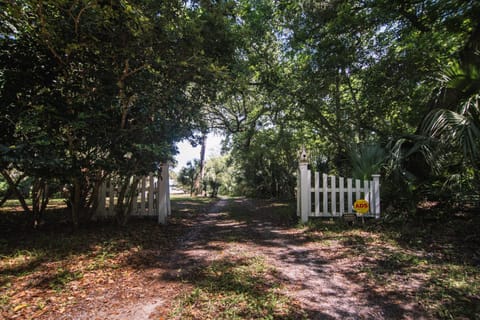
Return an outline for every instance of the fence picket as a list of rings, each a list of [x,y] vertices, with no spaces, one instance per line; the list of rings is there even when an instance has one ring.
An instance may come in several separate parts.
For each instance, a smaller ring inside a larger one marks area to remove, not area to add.
[[[374,209],[373,213],[375,214],[375,218],[380,218],[380,183],[379,178],[380,180],[380,175],[378,174],[374,174],[373,176],[372,174],[373,180],[373,185],[372,189],[373,189],[372,195],[373,193],[373,198],[372,205]]]
[[[336,179],[335,175],[330,177],[331,185],[330,189],[331,193],[331,198],[330,196],[331,202],[331,210],[332,216],[336,216]]]
[[[132,203],[132,215],[139,215],[138,200],[138,182],[137,184],[137,191],[134,196]],[[136,178],[134,177],[133,177],[134,179]]]
[[[355,201],[360,199],[361,183],[359,179],[355,179]]]
[[[363,183],[364,188],[363,192],[364,196],[363,199],[367,200],[370,204],[369,197],[369,181],[364,180]]]
[[[340,215],[344,214],[345,213],[344,206],[344,179],[343,177],[339,177],[339,211]]]
[[[153,206],[154,200],[154,190],[155,192],[154,185],[154,180],[153,173],[150,173],[149,176],[149,190],[148,197],[149,195],[148,202],[148,214],[149,216],[154,215],[154,210]]]
[[[296,210],[297,216],[300,216],[301,214],[301,170],[298,170],[297,173],[297,186],[296,190],[297,200],[297,212]]]
[[[346,178],[347,184],[345,187],[345,177],[329,176],[323,172],[321,178],[319,172],[312,172],[307,169],[307,164],[304,162],[300,163],[297,185],[297,215],[301,217],[302,222],[306,222],[310,216],[319,217],[336,217],[341,216],[345,213],[353,213],[353,202],[360,199],[366,199],[370,205],[370,209],[366,216],[380,218],[380,175],[372,175],[373,180],[365,180]],[[314,181],[312,186],[312,177]],[[345,209],[345,200],[347,207]]]
[[[320,185],[319,172],[315,172],[315,196],[314,194],[315,202],[315,216],[320,216]]]
[[[171,214],[168,171],[168,166],[166,163],[162,168],[163,179],[160,179],[151,173],[147,176],[138,179],[137,192],[133,197],[132,202],[132,210],[131,214],[137,216],[159,216],[158,223],[166,223],[165,217]],[[97,217],[107,217],[115,215],[115,198],[118,191],[116,187],[114,178],[110,178],[105,180],[99,191],[98,198],[98,205],[96,213]],[[131,182],[136,180],[136,177],[131,177]],[[140,192],[140,202],[138,202],[139,194]],[[107,203],[107,195],[109,199]]]
[[[323,190],[322,188],[323,196],[323,209],[322,214],[324,214],[324,215],[328,213],[328,176],[325,174],[322,175],[323,179]]]
[[[348,213],[352,213],[353,211],[353,205],[352,196],[353,192],[352,185],[352,180],[353,179],[349,178],[347,180],[347,200],[348,198],[347,205],[347,211]]]
[[[105,181],[103,181],[103,182],[100,186],[99,190],[98,207],[99,208],[101,208],[101,210],[105,210],[106,189]]]
[[[311,183],[311,170],[308,170],[307,180],[308,190],[307,196],[308,198],[308,202],[309,206],[308,207],[308,211],[309,215],[310,215],[312,211],[311,208],[311,188],[312,184]]]
[[[141,190],[141,196],[140,211],[140,215],[143,216],[145,215],[145,211],[146,195],[145,197],[146,191],[146,177],[142,177]]]

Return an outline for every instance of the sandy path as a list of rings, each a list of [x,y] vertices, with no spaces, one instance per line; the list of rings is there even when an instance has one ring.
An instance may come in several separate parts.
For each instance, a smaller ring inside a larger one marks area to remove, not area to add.
[[[413,301],[406,300],[405,296],[397,297],[386,297],[363,283],[358,270],[363,258],[349,254],[342,245],[332,241],[328,243],[309,242],[305,240],[303,230],[279,226],[264,220],[239,221],[228,218],[228,200],[220,200],[206,213],[196,216],[182,237],[178,239],[174,251],[161,257],[158,266],[152,266],[146,276],[151,278],[151,295],[131,304],[112,309],[96,310],[94,319],[158,319],[159,311],[181,290],[188,290],[188,285],[181,283],[180,279],[193,276],[195,271],[217,259],[241,255],[260,256],[276,269],[280,279],[284,284],[284,293],[298,301],[311,319],[425,319]],[[92,312],[86,312],[77,315],[76,319],[92,319]],[[238,200],[237,204],[244,206],[247,211],[250,204],[247,200]]]
[[[198,222],[180,248],[179,256],[184,262],[186,256],[189,266],[198,266],[226,256],[252,255],[263,256],[277,270],[285,284],[285,294],[299,301],[312,319],[424,319],[415,302],[406,300],[399,302],[397,297],[386,297],[364,284],[359,276],[359,268],[362,264],[363,256],[351,256],[343,245],[333,241],[326,244],[305,241],[302,229],[286,228],[264,220],[254,220],[248,223],[229,219],[225,211],[227,200],[221,200],[204,216]],[[247,210],[250,204],[247,200],[238,200]],[[181,271],[188,274],[188,265]]]

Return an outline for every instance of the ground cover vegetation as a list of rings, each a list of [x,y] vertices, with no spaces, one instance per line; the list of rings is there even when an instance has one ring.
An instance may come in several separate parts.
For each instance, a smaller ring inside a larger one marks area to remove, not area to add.
[[[122,302],[114,306],[113,299],[119,299],[119,295],[131,300],[139,294],[145,294],[144,289],[148,287],[148,277],[139,277],[142,269],[153,267],[156,254],[161,255],[175,247],[176,239],[184,232],[186,224],[182,219],[190,215],[199,214],[208,206],[209,200],[196,199],[178,200],[173,199],[174,207],[178,214],[168,227],[158,225],[151,219],[131,221],[128,227],[120,228],[114,223],[84,227],[74,234],[66,227],[67,221],[60,220],[65,206],[59,210],[47,210],[45,218],[49,221],[48,228],[41,231],[31,232],[26,224],[22,222],[22,215],[8,208],[1,208],[2,238],[0,245],[0,307],[2,318],[8,319],[19,318],[42,318],[46,319],[59,318],[70,308],[76,308],[82,301],[93,306],[99,295],[103,295],[110,306],[118,308]],[[123,293],[111,289],[117,283],[122,283]],[[9,229],[5,227],[16,224],[17,228]],[[18,225],[23,225],[25,229],[19,232]]]
[[[209,212],[216,199],[180,196],[173,199],[173,213],[168,226],[157,225],[150,220],[133,220],[127,227],[119,228],[115,223],[85,227],[77,233],[67,232],[54,216],[49,229],[32,233],[1,230],[4,235],[0,248],[0,309],[3,318],[69,319],[94,315],[100,318],[126,317],[124,308],[131,311],[137,303],[145,305],[160,297],[162,302],[151,311],[161,319],[242,319],[246,318],[309,319],[317,314],[304,308],[296,294],[298,289],[296,281],[287,280],[288,271],[271,262],[285,260],[285,251],[277,252],[279,239],[296,243],[303,252],[323,254],[310,262],[310,267],[325,268],[330,265],[360,287],[359,291],[353,290],[351,298],[360,297],[373,306],[385,303],[393,318],[402,315],[401,306],[413,305],[418,315],[443,319],[461,318],[474,319],[479,315],[480,275],[479,267],[480,259],[478,229],[478,216],[473,214],[421,222],[415,219],[400,223],[380,223],[372,221],[350,225],[339,220],[312,220],[306,225],[297,225],[292,202],[232,198],[215,219],[214,229],[197,232],[199,218]],[[16,214],[2,210],[2,219]],[[261,225],[274,227],[275,233],[267,232]],[[199,237],[182,249],[179,244]],[[199,250],[198,255],[187,254],[183,250]],[[298,265],[292,264],[290,272],[299,272]],[[55,215],[55,211],[47,210],[47,216]],[[348,272],[344,272],[342,265],[348,266]]]

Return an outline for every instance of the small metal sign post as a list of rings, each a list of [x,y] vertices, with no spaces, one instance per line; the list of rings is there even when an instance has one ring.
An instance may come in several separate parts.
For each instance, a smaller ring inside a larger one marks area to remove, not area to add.
[[[364,219],[364,214],[366,214],[369,210],[369,204],[367,200],[363,199],[358,199],[360,200],[356,200],[353,206],[353,208],[357,213],[361,215],[362,219],[362,224],[366,223],[365,222]]]

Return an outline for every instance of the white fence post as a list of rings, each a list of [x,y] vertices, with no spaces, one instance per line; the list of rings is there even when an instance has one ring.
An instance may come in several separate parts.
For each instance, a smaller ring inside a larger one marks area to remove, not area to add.
[[[153,203],[154,203],[154,178],[153,173],[150,173],[149,176],[148,203],[148,216],[153,216],[155,215]]]
[[[308,195],[311,191],[311,185],[308,184],[310,180],[308,177],[309,172],[308,167],[308,161],[307,154],[304,147],[300,156],[299,166],[300,174],[299,172],[300,184],[300,193],[299,191],[300,199],[300,212],[301,222],[304,223],[308,221],[308,218],[311,212],[311,203],[309,202],[312,194]]]
[[[141,190],[140,205],[141,205],[139,214],[142,216],[145,215],[145,206],[146,200],[145,202],[146,196],[145,198],[146,188],[146,177],[142,177],[141,182]]]
[[[301,198],[300,207],[300,214],[302,223],[304,223],[308,221],[309,211],[309,203],[308,201],[310,197],[308,197],[308,193],[310,192],[310,188],[308,185],[308,163],[300,163],[300,200]]]
[[[162,166],[161,175],[158,179],[158,224],[166,224],[166,218],[169,214],[169,197],[168,195],[169,181],[168,164],[163,164]]]
[[[319,173],[317,172],[316,171],[314,175],[315,179],[315,193],[314,197],[315,201],[315,216],[320,216],[320,184]]]
[[[296,192],[297,204],[297,208],[296,212],[297,216],[300,216],[301,214],[301,174],[300,167],[297,173],[297,187]]]
[[[344,203],[344,179],[343,177],[339,177],[339,213],[341,217],[345,212]]]

